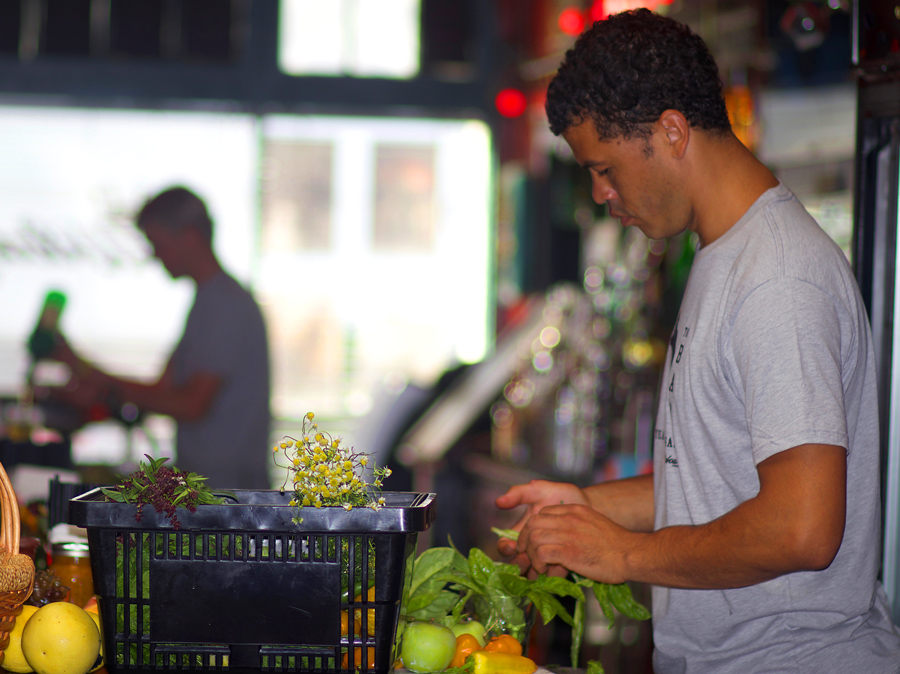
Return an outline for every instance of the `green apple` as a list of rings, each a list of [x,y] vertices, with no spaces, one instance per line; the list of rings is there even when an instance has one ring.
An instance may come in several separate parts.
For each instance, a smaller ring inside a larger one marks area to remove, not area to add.
[[[413,621],[407,625],[403,635],[401,650],[401,659],[405,668],[412,672],[421,673],[440,672],[447,668],[455,654],[456,646],[456,638],[451,629],[439,624],[421,621]]]
[[[456,638],[462,634],[470,634],[476,638],[483,649],[486,643],[486,639],[485,637],[486,631],[482,623],[476,620],[471,620],[467,621],[461,622],[451,628]]]

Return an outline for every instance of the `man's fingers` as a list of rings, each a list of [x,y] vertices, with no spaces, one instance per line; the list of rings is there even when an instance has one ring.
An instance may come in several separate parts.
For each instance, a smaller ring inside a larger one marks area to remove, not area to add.
[[[505,509],[511,509],[519,506],[525,503],[523,499],[524,485],[517,485],[512,487],[504,494],[498,497],[495,502],[498,508]]]
[[[498,542],[498,550],[503,557],[510,557],[517,554],[516,542],[507,538],[501,538]]]

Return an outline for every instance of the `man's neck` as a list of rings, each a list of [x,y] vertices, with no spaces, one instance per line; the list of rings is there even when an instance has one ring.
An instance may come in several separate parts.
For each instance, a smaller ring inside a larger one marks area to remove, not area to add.
[[[702,159],[697,165],[696,199],[695,203],[698,223],[697,232],[703,246],[707,246],[727,232],[767,190],[778,185],[778,180],[732,133],[723,139],[702,135],[700,142],[704,144]]]
[[[223,270],[215,255],[211,253],[208,255],[203,255],[199,256],[192,271],[191,276],[198,286],[219,274]]]

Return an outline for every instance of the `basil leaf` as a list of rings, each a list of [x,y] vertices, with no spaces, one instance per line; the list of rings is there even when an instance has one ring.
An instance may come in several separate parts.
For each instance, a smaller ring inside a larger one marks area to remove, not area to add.
[[[609,590],[610,598],[613,604],[620,612],[629,617],[638,620],[647,620],[651,617],[648,610],[634,599],[630,587],[624,583],[615,585],[610,585]]]
[[[452,565],[454,551],[449,548],[432,548],[425,551],[416,558],[413,568],[413,575],[410,587],[410,597],[414,596],[419,587],[438,576],[444,575]],[[430,592],[430,588],[426,587],[424,592]]]
[[[594,594],[597,599],[601,609],[608,622],[608,628],[612,630],[615,620],[615,613],[609,592],[610,587],[607,583],[595,582],[592,588]]]
[[[510,595],[520,597],[525,596],[534,585],[533,581],[519,575],[515,575],[505,572],[499,572],[498,577],[500,585],[505,592]]]
[[[482,551],[478,548],[473,547],[470,551],[468,561],[469,572],[473,579],[486,588],[495,588],[499,583],[495,563]]]
[[[407,610],[407,617],[422,621],[433,620],[439,620],[446,616],[460,599],[460,597],[457,593],[449,591],[442,591],[431,601],[425,605],[420,607],[415,610]]]
[[[605,674],[605,671],[600,661],[598,660],[590,660],[587,662],[587,666],[585,674]]]
[[[578,599],[583,599],[584,595],[583,590],[577,584],[562,577],[541,575],[534,582],[536,587],[548,592],[561,596],[569,596]]]

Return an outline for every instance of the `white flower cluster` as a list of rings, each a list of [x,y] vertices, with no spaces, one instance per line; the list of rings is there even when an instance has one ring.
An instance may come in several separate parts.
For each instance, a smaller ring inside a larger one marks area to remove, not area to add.
[[[352,447],[343,446],[341,440],[319,431],[317,423],[313,423],[314,414],[310,412],[303,418],[302,437],[298,439],[286,437],[272,449],[275,455],[282,451],[288,460],[287,475],[283,489],[291,481],[294,495],[289,504],[298,508],[340,506],[349,511],[356,507],[367,507],[377,511],[386,503],[381,493],[383,479],[391,475],[390,468],[375,466],[368,454],[354,451]],[[371,474],[371,484],[366,479],[366,470]],[[294,521],[299,523],[303,521],[298,515]]]

